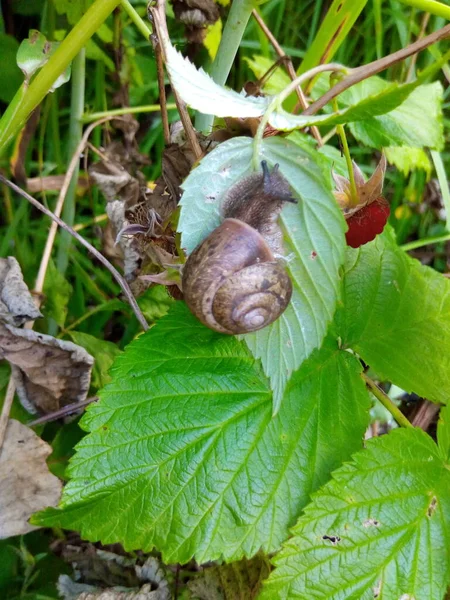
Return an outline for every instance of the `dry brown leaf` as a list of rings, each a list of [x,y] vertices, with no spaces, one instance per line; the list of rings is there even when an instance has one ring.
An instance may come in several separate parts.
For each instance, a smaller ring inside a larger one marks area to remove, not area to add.
[[[13,325],[18,326],[22,325],[28,321],[34,320],[42,316],[35,304],[31,295],[23,279],[20,266],[17,260],[13,257],[9,257],[5,259],[0,259],[0,321]]]
[[[39,412],[44,413],[52,412],[66,405],[85,399],[89,388],[92,366],[95,359],[82,348],[71,342],[56,339],[50,336],[30,330],[16,328],[10,325],[0,323],[0,359],[5,359],[10,362],[18,396],[25,408],[33,413]]]
[[[46,457],[52,452],[52,448],[42,440],[29,428],[15,420],[9,420],[4,443],[0,456],[0,539],[23,534],[38,528],[28,523],[29,517],[35,512],[49,506],[56,506],[60,497],[62,485],[58,478],[49,472],[46,462]]]
[[[67,575],[61,575],[58,581],[58,591],[64,600],[170,600],[171,594],[168,582],[158,560],[154,557],[149,557],[142,567],[136,565],[134,568],[139,581],[145,582],[139,590],[127,588],[122,586],[110,587],[102,589],[96,586],[75,582]],[[107,563],[115,560],[113,554],[97,551],[99,555],[103,555]],[[123,561],[123,557],[116,556],[119,564]]]
[[[262,585],[262,581],[268,577],[270,570],[268,558],[263,555],[259,555],[249,560],[245,559],[228,564],[205,568],[197,577],[188,583],[188,587],[195,599],[202,600],[240,600],[243,598],[250,600],[257,598]]]

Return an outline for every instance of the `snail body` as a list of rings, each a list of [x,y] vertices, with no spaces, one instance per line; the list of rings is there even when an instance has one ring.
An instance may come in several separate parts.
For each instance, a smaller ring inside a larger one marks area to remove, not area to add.
[[[282,263],[274,257],[282,253],[281,232],[276,221],[284,201],[296,202],[290,195],[288,183],[279,173],[277,165],[270,174],[267,165],[263,162],[263,173],[251,175],[231,188],[225,199],[222,212],[224,220],[189,256],[184,267],[182,281],[184,298],[190,310],[200,321],[213,330],[232,335],[252,332],[267,326],[278,318],[289,304],[292,292],[292,283]]]

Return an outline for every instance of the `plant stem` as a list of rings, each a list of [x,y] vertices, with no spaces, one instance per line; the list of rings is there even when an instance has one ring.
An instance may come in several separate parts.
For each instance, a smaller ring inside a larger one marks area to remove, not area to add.
[[[125,12],[126,12],[139,31],[140,31],[147,40],[150,41],[150,36],[152,32],[145,21],[143,20],[128,0],[121,0],[120,3]]]
[[[427,245],[432,244],[443,242],[450,241],[450,233],[434,236],[430,236],[430,237],[417,240],[404,244],[400,246],[405,252],[413,250]]]
[[[348,69],[342,65],[335,63],[331,63],[327,65],[320,65],[300,75],[283,90],[273,98],[266,111],[262,117],[256,133],[254,137],[254,145],[252,162],[255,170],[259,169],[260,159],[260,149],[265,129],[273,112],[282,106],[285,99],[301,84],[322,72],[328,71],[335,72],[342,72],[347,73]]]
[[[344,125],[337,125],[336,130],[341,142],[342,149],[346,162],[348,173],[350,185],[351,203],[354,205],[358,204],[359,200],[358,198],[353,166],[345,130]],[[333,101],[333,107],[335,112],[338,112],[338,103],[336,97]]]
[[[72,71],[71,94],[71,107],[69,129],[69,136],[67,153],[69,164],[82,136],[82,125],[80,119],[84,111],[85,89],[85,50],[83,47],[73,61]],[[64,203],[62,218],[67,225],[72,226],[75,219],[75,212],[76,190],[79,173],[79,160],[78,160],[72,176]],[[68,232],[64,231],[61,233],[56,262],[56,265],[60,273],[64,274],[67,268],[69,257],[69,252],[72,239]],[[54,331],[49,334],[54,335]]]
[[[119,116],[127,114],[149,113],[158,112],[162,109],[158,103],[153,105],[147,105],[132,107],[126,107],[118,109],[115,109],[92,113],[87,113],[82,116],[80,120],[82,124],[93,122],[105,117],[114,116]],[[173,110],[177,108],[175,103],[169,103],[166,105],[168,110]]]
[[[214,81],[222,86],[225,84],[236,56],[239,47],[254,6],[253,0],[234,0],[231,7],[224,29],[217,54],[211,68],[210,74]],[[198,131],[210,132],[214,117],[213,115],[206,115],[202,113],[197,113],[195,125]]]
[[[387,394],[370,378],[363,372],[361,375],[367,386],[368,386],[372,393],[391,414],[399,425],[406,428],[413,428],[412,424],[408,420],[399,409],[391,400]]]
[[[86,240],[52,212],[26,192],[0,174],[0,182],[2,182],[28,201],[40,211],[48,216],[66,231],[67,231],[85,247],[98,260],[106,267],[113,276],[121,288],[144,331],[147,331],[149,327],[141,310],[138,305],[134,296],[127,282],[112,264],[93,246]]]
[[[73,59],[80,51],[120,2],[120,0],[95,0],[80,20],[73,28],[55,52],[33,80],[28,89],[24,84],[19,90],[0,120],[0,155],[6,147],[18,132],[30,114],[48,93],[56,79],[62,74]]]
[[[403,4],[407,5],[444,18],[450,21],[450,6],[444,4],[440,2],[433,0],[398,0]]]

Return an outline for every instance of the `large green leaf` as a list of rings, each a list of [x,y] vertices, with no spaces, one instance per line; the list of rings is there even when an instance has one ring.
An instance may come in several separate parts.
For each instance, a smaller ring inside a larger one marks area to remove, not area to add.
[[[258,363],[237,339],[210,331],[192,317],[183,303],[176,303],[168,315],[130,345],[125,353],[117,359],[111,372],[113,380],[101,393],[100,402],[90,406],[81,424],[92,432],[79,444],[69,470],[71,481],[65,488],[61,510],[48,510],[35,517],[35,523],[80,530],[84,538],[105,543],[121,542],[126,549],[150,550],[154,546],[162,551],[166,562],[186,562],[194,555],[201,562],[222,557],[231,560],[253,555],[262,547],[268,551],[275,551],[288,534],[288,528],[308,501],[311,492],[327,481],[331,472],[359,448],[368,420],[369,399],[360,375],[361,365],[350,353],[339,350],[335,341],[328,339],[323,348],[312,356],[293,377],[278,415],[273,419],[270,388]]]
[[[450,464],[450,402],[446,406],[441,409],[437,432],[438,444],[444,458],[444,461],[448,464]]]
[[[70,330],[69,334],[74,343],[84,348],[93,356],[95,361],[93,366],[91,384],[94,389],[99,389],[105,386],[110,380],[109,371],[115,359],[122,351],[113,343],[105,340],[99,339],[83,332]]]
[[[266,600],[312,598],[318,600],[371,600],[378,598],[385,600],[441,600],[446,591],[450,572],[450,473],[446,468],[433,441],[422,430],[395,430],[388,435],[368,441],[367,450],[357,453],[353,461],[335,472],[332,480],[318,492],[293,530],[294,537],[285,543],[284,548],[274,561],[277,567],[270,577],[260,598]]]
[[[444,143],[442,109],[443,88],[439,81],[431,84],[423,85],[414,90],[402,104],[387,114],[370,118],[350,124],[350,129],[354,136],[362,143],[368,146],[379,148],[390,146],[407,145],[418,148],[428,147],[435,149],[441,149]],[[390,85],[379,78],[371,78],[347,90],[344,101],[353,104],[365,98],[367,94],[381,93],[383,87]]]
[[[402,85],[396,88],[397,84],[393,84],[379,77],[371,77],[351,87],[338,96],[339,109],[357,108],[360,103],[366,103],[368,98],[374,96],[388,94],[391,89],[394,95],[403,89],[408,97],[398,106],[386,114],[378,116],[371,116],[368,112],[364,119],[350,124],[350,130],[357,140],[367,146],[378,148],[406,145],[417,148],[422,148],[426,147],[440,149],[444,143],[443,132],[442,101],[443,95],[442,85],[438,82],[418,86],[418,81]],[[315,98],[321,95],[329,88],[329,78],[322,76],[317,81],[314,91]]]
[[[391,229],[386,229],[376,240],[356,250],[348,249],[345,271],[344,300],[345,309],[340,314],[342,343],[356,351],[382,378],[391,381],[407,391],[413,391],[429,399],[446,403],[450,394],[450,281],[432,269],[421,265],[418,261],[407,256],[397,245]]]
[[[279,406],[286,383],[290,375],[314,349],[320,346],[333,317],[340,287],[339,270],[343,260],[344,246],[344,219],[331,193],[329,175],[321,170],[323,158],[305,145],[301,147],[281,138],[269,138],[261,145],[261,159],[272,165],[279,163],[281,171],[300,200],[298,204],[284,207],[281,218],[286,242],[286,254],[290,255],[287,265],[293,280],[294,290],[291,302],[285,313],[272,325],[258,332],[243,337],[256,358],[261,358],[265,372],[270,377],[273,391],[275,413]],[[234,138],[207,155],[184,182],[179,227],[182,232],[182,244],[189,253],[220,223],[220,206],[225,194],[232,185],[251,171],[252,140],[247,138]]]

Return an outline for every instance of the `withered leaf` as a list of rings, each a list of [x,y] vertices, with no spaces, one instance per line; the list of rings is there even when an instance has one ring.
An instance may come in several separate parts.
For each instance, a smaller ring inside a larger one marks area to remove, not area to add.
[[[35,304],[31,295],[23,279],[20,266],[17,260],[13,257],[9,257],[0,259],[0,321],[13,325],[18,326],[22,325],[28,321],[34,320],[42,316]]]
[[[58,478],[49,472],[46,462],[46,458],[52,451],[51,447],[37,436],[31,429],[15,420],[9,420],[3,447],[0,453],[0,539],[27,533],[38,528],[28,523],[29,517],[35,512],[49,506],[56,506],[60,497],[62,485]]]
[[[34,413],[38,412],[45,413],[52,412],[68,404],[84,400],[89,389],[92,365],[94,361],[93,357],[82,348],[71,342],[56,339],[50,336],[26,329],[20,329],[7,324],[0,324],[0,359],[5,359],[10,362],[18,396],[25,408],[30,412]]]
[[[105,589],[100,587],[83,583],[74,582],[69,576],[65,575],[60,576],[58,583],[58,590],[61,596],[65,600],[170,600],[171,594],[165,574],[157,559],[150,556],[142,567],[136,565],[134,568],[138,581],[143,583],[142,587],[132,589],[122,586],[109,587]],[[119,560],[124,558],[105,552],[97,551],[98,556],[103,558],[108,565],[116,557],[118,566],[124,562]]]
[[[250,600],[256,598],[261,589],[262,581],[268,577],[270,570],[268,558],[260,555],[250,560],[244,559],[228,564],[205,568],[197,577],[188,583],[188,587],[194,596],[200,600],[240,600],[243,598]]]

